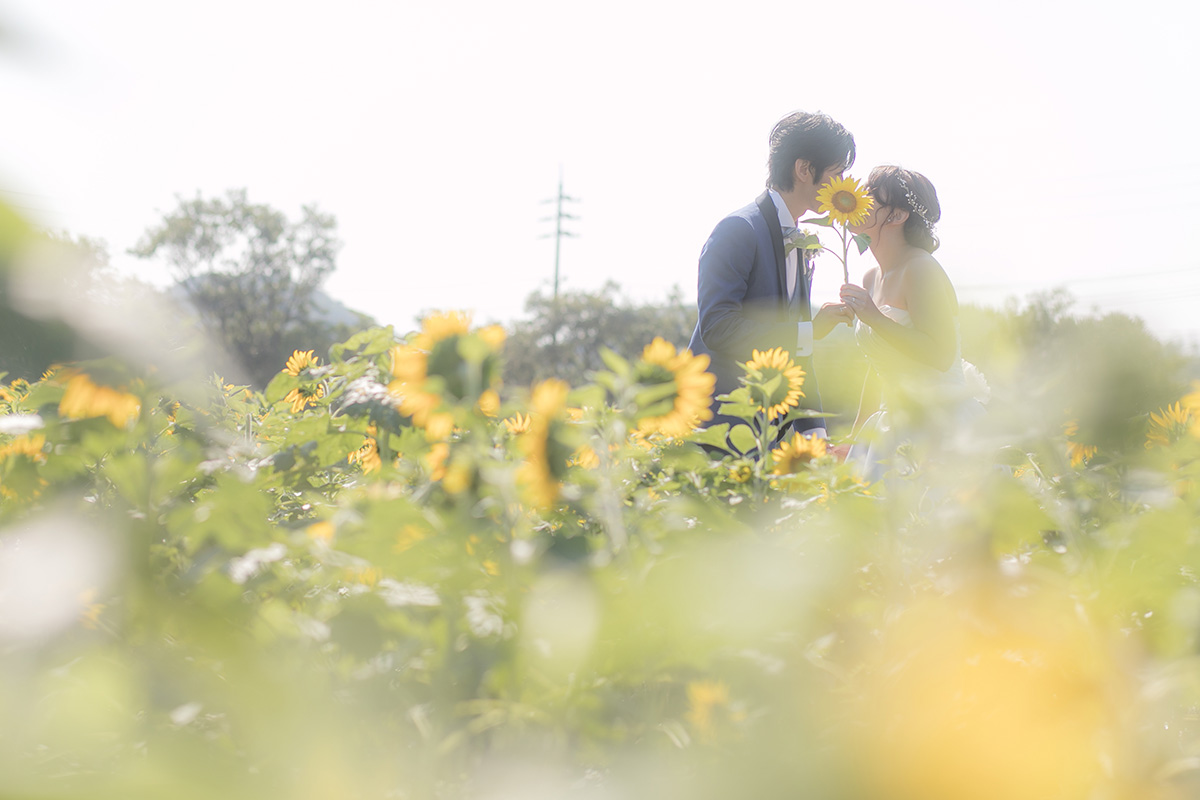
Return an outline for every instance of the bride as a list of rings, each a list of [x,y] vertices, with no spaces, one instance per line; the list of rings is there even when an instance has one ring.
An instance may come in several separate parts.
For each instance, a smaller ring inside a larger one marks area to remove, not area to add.
[[[856,315],[855,336],[870,365],[846,457],[864,479],[877,480],[890,470],[907,473],[924,454],[919,444],[938,446],[954,435],[962,434],[983,411],[975,385],[983,378],[961,359],[957,296],[948,275],[932,254],[940,244],[933,230],[942,213],[933,184],[919,173],[895,166],[878,166],[870,173],[865,186],[875,201],[871,213],[852,231],[870,236],[870,249],[879,266],[866,271],[862,287],[846,283],[841,290],[841,300]]]

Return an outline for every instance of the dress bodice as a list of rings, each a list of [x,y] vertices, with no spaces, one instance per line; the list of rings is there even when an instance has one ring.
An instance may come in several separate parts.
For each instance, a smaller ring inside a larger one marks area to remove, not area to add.
[[[955,355],[948,370],[939,370],[916,360],[898,349],[860,320],[855,322],[855,336],[861,350],[880,380],[881,402],[879,409],[866,420],[847,458],[861,476],[870,480],[879,479],[889,468],[904,472],[914,466],[910,459],[899,457],[898,445],[919,432],[948,434],[948,441],[970,429],[972,422],[982,416],[989,389],[983,377],[973,366],[962,360],[959,324],[956,317],[954,325]],[[880,304],[879,309],[888,318],[901,325],[912,328],[912,320],[907,310]]]
[[[912,358],[898,349],[860,320],[856,320],[855,335],[859,346],[873,369],[880,377],[885,399],[896,399],[897,392],[914,399],[918,397],[925,401],[961,399],[967,383],[962,362],[958,319],[955,318],[955,353],[950,368],[939,370]],[[882,304],[879,309],[888,318],[907,327],[913,327],[908,310]]]

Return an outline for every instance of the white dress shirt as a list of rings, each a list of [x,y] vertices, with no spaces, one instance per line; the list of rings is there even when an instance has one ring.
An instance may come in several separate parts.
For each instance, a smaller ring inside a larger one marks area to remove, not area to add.
[[[785,255],[786,285],[789,301],[793,296],[798,286],[800,255],[799,249],[794,249]],[[799,321],[798,325],[797,344],[795,354],[804,357],[811,356],[813,351],[813,327],[811,321]],[[796,227],[797,220],[791,213],[781,195],[772,188],[769,194],[776,207],[779,217],[781,227],[786,228]]]

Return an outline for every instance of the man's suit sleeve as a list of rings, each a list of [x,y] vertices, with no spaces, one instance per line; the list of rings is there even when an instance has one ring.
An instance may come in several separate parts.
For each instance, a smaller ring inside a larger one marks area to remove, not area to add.
[[[790,352],[796,347],[797,331],[794,323],[780,320],[776,312],[778,298],[767,298],[758,309],[748,307],[746,297],[756,253],[756,237],[750,222],[742,217],[727,217],[719,223],[702,249],[698,272],[698,313],[701,338],[709,349],[740,359],[749,359],[752,348],[762,350],[781,345]]]

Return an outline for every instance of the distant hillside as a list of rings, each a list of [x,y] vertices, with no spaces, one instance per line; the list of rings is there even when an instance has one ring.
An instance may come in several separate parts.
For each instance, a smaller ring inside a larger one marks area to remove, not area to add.
[[[352,309],[319,288],[314,294],[312,304],[313,322],[335,328],[344,327],[354,330],[373,326],[377,324],[372,317],[362,312]],[[180,282],[166,289],[166,294],[183,308],[190,311],[196,311],[186,290],[186,282]]]

